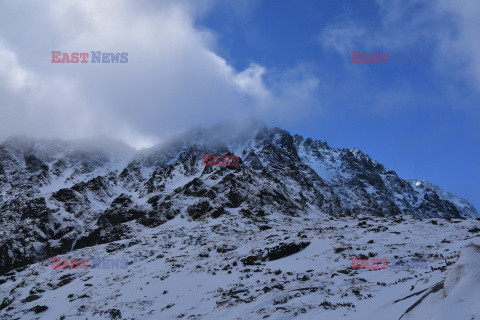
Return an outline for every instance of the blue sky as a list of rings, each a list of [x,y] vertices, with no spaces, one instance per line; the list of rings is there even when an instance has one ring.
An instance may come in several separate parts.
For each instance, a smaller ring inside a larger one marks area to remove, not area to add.
[[[275,126],[325,141],[335,147],[357,147],[398,173],[400,177],[425,179],[469,200],[480,210],[480,37],[480,2],[476,0],[373,0],[369,1],[257,0],[147,0],[19,1],[0,1],[0,141],[14,134],[67,138],[104,135],[123,140],[139,148],[164,141],[173,134],[198,125],[208,126],[232,118],[253,117]],[[50,55],[52,50],[66,52],[128,52],[128,64],[52,64]],[[424,54],[428,61],[424,63],[403,63],[353,64],[351,51]]]

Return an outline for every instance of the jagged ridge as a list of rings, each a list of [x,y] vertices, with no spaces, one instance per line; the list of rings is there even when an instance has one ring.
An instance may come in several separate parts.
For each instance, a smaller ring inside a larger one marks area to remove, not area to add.
[[[255,221],[263,216],[276,213],[293,216],[308,214],[344,215],[364,213],[380,216],[407,214],[422,217],[469,217],[478,215],[475,208],[467,202],[427,182],[399,178],[395,172],[386,168],[357,149],[339,149],[329,147],[327,143],[291,134],[278,128],[269,129],[263,123],[253,120],[246,123],[223,123],[209,129],[195,128],[165,144],[137,152],[122,143],[107,140],[83,141],[40,140],[20,138],[11,139],[0,145],[0,202],[2,230],[0,240],[0,273],[73,249],[126,238],[146,227],[155,227],[178,215],[198,219],[237,212]],[[236,155],[240,157],[239,167],[201,167],[202,153],[217,155]]]

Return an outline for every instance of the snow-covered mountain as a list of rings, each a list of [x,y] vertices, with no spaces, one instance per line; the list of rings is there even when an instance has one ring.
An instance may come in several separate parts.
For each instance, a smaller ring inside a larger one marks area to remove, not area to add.
[[[252,120],[245,123],[222,123],[209,129],[195,128],[159,146],[137,151],[122,143],[105,139],[65,141],[12,138],[0,145],[0,318],[11,319],[270,319],[366,318],[372,316],[408,319],[438,319],[438,315],[457,314],[457,299],[463,299],[460,307],[467,316],[480,314],[472,305],[476,296],[464,296],[476,276],[474,266],[478,244],[467,247],[457,267],[455,263],[463,246],[468,245],[480,235],[476,209],[469,203],[426,181],[404,179],[357,149],[331,148],[324,142],[292,134],[278,128],[269,129],[262,123]],[[52,256],[70,260],[97,257],[110,261],[119,258],[126,269],[110,266],[52,270]],[[352,270],[352,257],[389,259],[398,268],[385,270]],[[203,166],[202,154],[238,156],[238,166]],[[422,259],[427,268],[413,268],[404,261]],[[442,275],[449,267],[448,278]]]
[[[146,150],[136,151],[122,143],[105,139],[68,141],[19,138],[10,139],[0,146],[0,221],[3,227],[0,233],[0,273],[79,248],[130,238],[144,229],[156,227],[177,216],[195,220],[236,213],[253,221],[269,215],[301,216],[312,213],[339,216],[366,214],[378,216],[393,216],[405,214],[421,217],[470,217],[478,215],[475,208],[467,202],[427,182],[399,178],[396,174],[357,149],[343,149],[331,148],[324,142],[292,134],[278,128],[269,129],[261,122],[252,120],[245,123],[222,123],[209,129],[195,128],[167,143]],[[239,156],[239,166],[202,166],[202,154]]]

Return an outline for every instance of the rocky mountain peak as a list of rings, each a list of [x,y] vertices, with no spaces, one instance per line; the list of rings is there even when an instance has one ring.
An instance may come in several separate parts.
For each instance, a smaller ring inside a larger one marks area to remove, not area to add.
[[[420,217],[474,217],[478,213],[471,204],[425,181],[403,179],[356,148],[344,149],[332,148],[322,141],[291,134],[279,128],[269,128],[261,122],[251,120],[241,123],[224,123],[208,128],[195,128],[160,145],[147,149],[137,151],[120,142],[105,139],[65,141],[61,140],[11,139],[0,145],[0,221],[4,227],[0,241],[3,254],[0,264],[0,273],[70,249],[74,243],[77,248],[128,238],[138,230],[158,226],[176,217],[194,220],[212,218],[230,214],[238,214],[253,221],[260,221],[267,215],[301,216],[316,215],[344,216],[362,214],[378,216],[395,216],[405,214]],[[238,165],[202,165],[202,153],[214,156],[238,156]]]

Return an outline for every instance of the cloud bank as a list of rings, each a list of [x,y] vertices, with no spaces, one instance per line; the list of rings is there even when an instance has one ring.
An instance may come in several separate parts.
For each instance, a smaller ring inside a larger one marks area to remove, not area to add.
[[[318,80],[301,69],[272,74],[261,65],[253,64],[245,70],[236,70],[223,58],[215,53],[216,41],[214,33],[196,25],[196,19],[215,4],[211,1],[108,1],[102,0],[68,1],[56,0],[42,1],[0,1],[0,141],[11,135],[22,134],[44,137],[73,138],[100,135],[111,136],[137,146],[147,146],[160,141],[169,135],[196,125],[209,125],[219,121],[240,117],[288,117],[298,114],[298,110],[314,101],[314,93]],[[129,61],[125,64],[52,64],[50,51],[69,52],[128,52]]]

